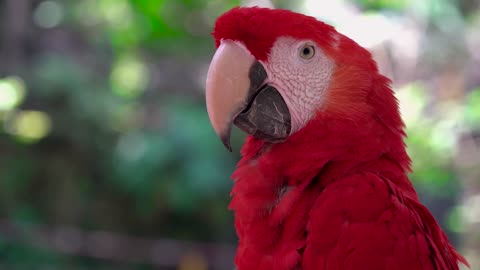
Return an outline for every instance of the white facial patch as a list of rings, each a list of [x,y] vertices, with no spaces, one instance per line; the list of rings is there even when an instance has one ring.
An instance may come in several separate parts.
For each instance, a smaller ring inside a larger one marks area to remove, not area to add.
[[[335,65],[334,61],[325,55],[321,48],[312,41],[306,40],[299,40],[289,37],[280,37],[274,44],[270,52],[267,63],[261,63],[265,66],[268,76],[268,83],[277,89],[284,99],[289,109],[292,119],[292,127],[291,134],[299,130],[313,117],[320,106],[321,106],[332,77]],[[313,57],[306,59],[300,56],[305,45],[312,45],[315,50]]]

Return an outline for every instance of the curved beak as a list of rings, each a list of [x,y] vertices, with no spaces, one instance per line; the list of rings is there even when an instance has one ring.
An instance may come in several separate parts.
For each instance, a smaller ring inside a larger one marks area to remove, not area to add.
[[[227,149],[231,152],[230,137],[232,122],[247,133],[272,142],[280,141],[286,138],[290,132],[290,115],[284,100],[276,89],[266,84],[267,76],[266,70],[260,62],[256,61],[245,46],[238,42],[230,40],[223,40],[212,59],[207,75],[206,86],[206,101],[208,114],[213,128]]]

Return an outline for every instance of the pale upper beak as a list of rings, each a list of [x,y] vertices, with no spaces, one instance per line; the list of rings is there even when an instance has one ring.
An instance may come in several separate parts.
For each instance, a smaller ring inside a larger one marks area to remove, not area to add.
[[[236,42],[229,40],[224,40],[218,48],[212,60],[208,71],[206,83],[206,101],[208,114],[212,125],[215,131],[227,148],[231,151],[230,140],[231,125],[234,119],[246,105],[250,82],[248,78],[249,69],[255,61],[255,58],[244,48]]]
[[[259,138],[274,142],[284,140],[290,134],[290,115],[283,99],[276,89],[266,84],[267,74],[263,65],[254,58],[243,44],[230,40],[223,40],[214,55],[207,74],[206,87],[206,101],[208,114],[213,128],[226,147],[231,151],[230,139],[231,127],[233,123],[246,132]]]

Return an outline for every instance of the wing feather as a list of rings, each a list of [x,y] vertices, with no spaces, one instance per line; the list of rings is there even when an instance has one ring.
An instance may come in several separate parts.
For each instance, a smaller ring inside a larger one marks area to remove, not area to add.
[[[449,243],[445,235],[427,209],[416,200],[405,195],[388,180],[376,174],[367,173],[354,175],[337,181],[325,188],[312,209],[307,227],[308,236],[303,256],[303,270],[347,270],[351,269],[386,270],[406,269],[415,270],[459,270],[458,262],[463,260]]]

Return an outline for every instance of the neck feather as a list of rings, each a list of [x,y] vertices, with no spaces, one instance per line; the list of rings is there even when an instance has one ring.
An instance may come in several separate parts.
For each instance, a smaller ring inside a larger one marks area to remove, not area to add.
[[[243,157],[238,166],[243,167],[255,167],[267,176],[287,178],[298,183],[309,180],[320,173],[326,164],[338,166],[338,176],[359,170],[370,164],[376,164],[380,159],[391,164],[387,169],[397,176],[405,176],[410,170],[410,159],[407,154],[403,140],[405,136],[404,125],[400,117],[398,105],[386,78],[378,74],[367,82],[357,86],[357,90],[353,86],[333,84],[331,92],[343,93],[331,97],[330,106],[321,111],[303,128],[288,138],[284,143],[270,144],[249,136],[242,150]],[[338,99],[348,102],[342,95],[351,95],[354,91],[364,93],[363,98],[358,99],[343,106],[335,103]],[[385,166],[377,165],[377,167],[367,167],[371,170],[382,170]],[[233,175],[234,179],[240,177],[238,171]]]

